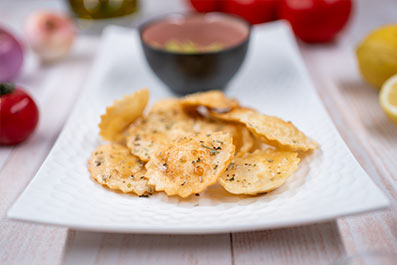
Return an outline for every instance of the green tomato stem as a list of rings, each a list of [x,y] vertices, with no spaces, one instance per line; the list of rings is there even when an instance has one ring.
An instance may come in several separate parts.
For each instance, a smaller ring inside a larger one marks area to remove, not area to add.
[[[16,86],[12,83],[0,83],[0,96],[1,96],[12,93],[14,91],[15,87]]]

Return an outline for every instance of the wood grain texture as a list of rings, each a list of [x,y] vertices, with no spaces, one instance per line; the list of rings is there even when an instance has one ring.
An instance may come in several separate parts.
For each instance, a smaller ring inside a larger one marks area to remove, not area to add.
[[[351,253],[372,250],[378,250],[396,252],[397,248],[397,205],[396,201],[397,195],[396,187],[397,173],[397,126],[387,119],[378,103],[378,91],[362,81],[355,64],[355,59],[349,47],[340,47],[334,51],[319,51],[313,56],[308,52],[304,52],[307,63],[316,83],[322,85],[319,93],[326,103],[327,108],[338,127],[341,134],[358,161],[371,177],[390,199],[391,203],[390,209],[382,212],[347,218],[342,218],[338,222],[347,251]],[[332,58],[329,62],[326,75],[318,71],[318,67],[325,58]],[[344,63],[344,69],[339,69],[340,62]],[[352,132],[358,132],[354,134],[356,140],[352,141]]]
[[[174,235],[129,235],[104,233],[77,232],[71,231],[69,234],[64,259],[64,265],[84,264],[87,265],[99,265],[116,264],[120,265],[145,264],[167,265],[168,264],[179,265],[192,264],[199,265],[211,264],[228,265],[232,264],[232,258],[229,234],[192,236]]]
[[[234,233],[232,238],[233,242],[234,264],[238,265],[287,264],[297,264],[301,265],[314,264],[329,264],[345,253],[336,222],[329,222],[331,223],[320,224],[286,229],[282,229],[244,233]]]
[[[35,133],[25,142],[20,145],[11,148],[3,147],[1,153],[4,162],[0,170],[0,181],[1,185],[0,200],[0,264],[58,264],[62,256],[67,230],[63,228],[55,228],[11,221],[7,220],[5,216],[7,210],[29,182],[44,160],[60,132],[80,90],[85,75],[89,68],[86,63],[81,63],[80,58],[85,62],[87,61],[86,55],[92,57],[92,48],[97,45],[88,39],[79,41],[73,54],[68,60],[50,68],[36,67],[20,81],[23,85],[26,81],[26,86],[35,97],[41,111],[39,124]]]
[[[361,165],[389,198],[391,202],[390,210],[355,217],[338,219],[338,224],[347,253],[370,251],[378,251],[397,252],[397,136],[397,126],[387,119],[379,104],[378,97],[378,91],[363,81],[358,70],[354,52],[356,43],[366,35],[368,31],[380,26],[396,22],[395,15],[391,10],[396,10],[397,4],[394,0],[384,0],[381,7],[377,1],[362,1],[357,4],[355,15],[355,21],[349,28],[345,38],[341,40],[339,44],[332,47],[319,47],[315,48],[301,44],[301,50],[309,70],[321,97],[338,128],[341,135]]]

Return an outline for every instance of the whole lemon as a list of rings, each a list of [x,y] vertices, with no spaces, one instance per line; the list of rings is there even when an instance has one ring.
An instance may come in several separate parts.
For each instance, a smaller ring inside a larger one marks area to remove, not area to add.
[[[397,73],[397,24],[393,24],[379,28],[368,35],[356,49],[356,53],[360,71],[367,82],[380,89],[385,80]]]

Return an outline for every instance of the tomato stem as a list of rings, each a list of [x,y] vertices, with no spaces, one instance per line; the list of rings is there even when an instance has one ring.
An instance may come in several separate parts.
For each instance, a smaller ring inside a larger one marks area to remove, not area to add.
[[[1,96],[12,93],[14,91],[15,85],[12,83],[0,83],[0,96]]]

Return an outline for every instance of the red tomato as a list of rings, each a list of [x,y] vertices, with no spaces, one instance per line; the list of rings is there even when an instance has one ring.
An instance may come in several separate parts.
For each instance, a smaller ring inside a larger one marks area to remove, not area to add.
[[[190,0],[191,5],[192,5],[197,12],[201,12],[205,13],[206,12],[210,12],[219,11],[219,1],[221,0]]]
[[[222,11],[229,13],[238,15],[242,17],[248,21],[252,24],[256,24],[271,21],[277,19],[277,12],[279,0],[223,0],[222,3]]]
[[[352,0],[282,0],[280,7],[280,17],[289,21],[296,35],[304,41],[309,42],[327,42],[333,40],[336,34],[341,31],[347,22],[351,13],[352,5]]]
[[[0,83],[0,144],[5,144],[10,145],[19,143],[26,139],[34,130],[38,122],[39,114],[37,106],[33,100],[26,92],[19,88],[15,88],[12,84]]]

